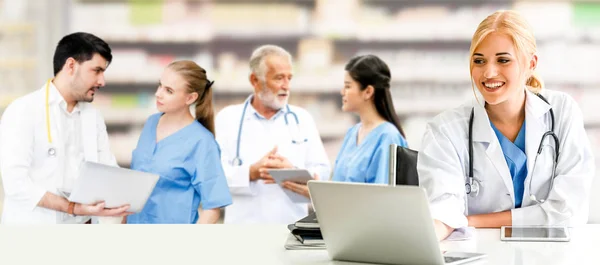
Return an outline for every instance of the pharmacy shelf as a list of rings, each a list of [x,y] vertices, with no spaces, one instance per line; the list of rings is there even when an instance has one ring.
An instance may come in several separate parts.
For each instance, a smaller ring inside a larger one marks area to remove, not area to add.
[[[230,4],[291,4],[289,3],[295,4],[301,6],[312,8],[315,6],[315,0],[187,0],[187,2],[207,3]],[[137,1],[141,3],[147,0],[75,0],[75,2],[86,3],[126,3],[134,1]]]
[[[37,60],[33,58],[0,58],[0,70],[12,70],[19,69],[34,70],[37,65]]]
[[[154,94],[157,86],[156,82],[111,82],[101,89],[102,93],[115,94]],[[451,81],[443,81],[424,80],[420,81],[393,81],[391,84],[392,89],[402,89],[421,88],[425,87],[430,88],[437,88],[441,89],[458,87],[469,88],[470,86],[469,82]],[[314,83],[296,83],[292,84],[292,93],[297,94],[313,95],[338,94],[342,86],[341,81],[334,84],[323,85],[318,82]],[[251,94],[252,90],[250,84],[244,84],[232,85],[227,84],[223,85],[215,85],[214,96],[221,96],[226,95],[239,96]],[[422,89],[414,89],[419,91],[419,93],[423,93]],[[326,79],[326,77],[321,78]]]
[[[25,33],[34,33],[35,27],[35,23],[21,22],[0,21],[0,35],[1,38],[3,34]]]
[[[363,3],[368,6],[385,8],[390,13],[399,11],[400,10],[408,8],[420,8],[429,6],[446,7],[451,9],[456,8],[478,6],[493,6],[506,9],[510,9],[517,0],[363,0]]]
[[[309,36],[293,36],[273,37],[258,36],[251,38],[232,38],[220,37],[210,41],[158,42],[160,41],[133,41],[111,40],[108,42],[114,50],[141,49],[150,54],[168,54],[178,56],[193,56],[202,51],[206,51],[212,54],[219,54],[225,52],[234,52],[238,56],[245,58],[249,57],[253,49],[261,45],[268,44],[274,44],[292,52],[297,51],[300,43],[304,38],[309,38]],[[332,40],[334,49],[341,56],[348,58],[353,57],[359,50],[405,50],[409,49],[420,50],[468,50],[470,46],[470,40],[466,39],[450,39],[412,40],[408,39],[370,40],[348,39]]]
[[[214,3],[223,4],[290,4],[290,3],[304,7],[309,8],[314,8],[316,3],[315,4],[316,0],[213,0]]]
[[[233,37],[229,36],[217,36],[209,40],[203,41],[190,40],[184,41],[154,41],[145,39],[141,40],[125,40],[106,37],[107,41],[113,50],[141,49],[151,54],[193,55],[201,51],[208,51],[213,54],[218,54],[224,52],[238,51],[238,55],[245,57],[249,57],[253,49],[257,47],[268,43],[278,45],[287,50],[296,51],[301,40],[308,37],[307,35],[291,35],[267,36],[258,34],[244,37],[242,36]]]

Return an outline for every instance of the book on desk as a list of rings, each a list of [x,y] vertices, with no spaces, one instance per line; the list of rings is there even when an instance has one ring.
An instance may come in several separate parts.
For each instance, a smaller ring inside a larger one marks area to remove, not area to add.
[[[325,249],[325,244],[315,215],[314,213],[297,221],[293,224],[289,224],[288,227],[290,233],[287,240],[285,245],[286,249]]]
[[[295,223],[295,226],[301,228],[319,228],[319,225],[318,220],[316,214],[316,212],[314,212],[299,220]]]

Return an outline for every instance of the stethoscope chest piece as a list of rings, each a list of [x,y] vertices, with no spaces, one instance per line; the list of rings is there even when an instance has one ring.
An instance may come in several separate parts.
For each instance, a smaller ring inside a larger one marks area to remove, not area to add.
[[[56,149],[52,147],[50,148],[49,148],[47,153],[48,157],[55,157],[56,155]]]
[[[473,181],[473,183],[472,184],[468,183],[465,184],[465,189],[467,194],[472,197],[477,197],[479,193],[480,189],[479,184],[477,181]]]
[[[242,160],[238,157],[237,157],[233,159],[232,164],[234,166],[241,166],[242,164]]]

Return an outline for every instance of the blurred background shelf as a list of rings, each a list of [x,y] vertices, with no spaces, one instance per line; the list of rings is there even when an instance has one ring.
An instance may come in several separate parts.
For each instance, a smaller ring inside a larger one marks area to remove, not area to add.
[[[147,117],[156,111],[154,95],[157,81],[166,65],[175,60],[193,60],[207,70],[209,79],[215,80],[214,99],[216,112],[228,105],[242,103],[252,91],[248,78],[248,59],[253,49],[263,44],[277,44],[291,52],[295,60],[290,103],[304,107],[314,116],[325,143],[328,155],[333,162],[346,129],[357,121],[357,116],[341,112],[340,91],[343,85],[344,65],[353,56],[370,53],[378,55],[389,64],[392,74],[392,95],[411,147],[418,150],[426,121],[440,112],[472,99],[468,68],[470,40],[478,22],[497,9],[516,9],[525,14],[534,28],[538,42],[540,63],[538,69],[548,88],[567,91],[580,103],[590,135],[596,135],[593,130],[600,127],[600,115],[595,115],[595,100],[600,99],[600,77],[597,73],[597,63],[600,58],[600,3],[583,1],[453,0],[145,0],[41,0],[0,0],[11,12],[5,11],[0,19],[0,33],[0,77],[9,86],[3,87],[0,111],[13,99],[38,87],[51,73],[51,61],[54,45],[62,35],[76,31],[92,32],[108,41],[113,50],[114,59],[106,73],[107,84],[97,96],[95,102],[105,117],[121,165],[127,165],[131,150]]]
[[[600,78],[598,64],[600,60],[600,1],[591,0],[175,0],[0,0],[0,81],[0,113],[16,98],[39,88],[52,74],[52,58],[55,46],[61,37],[74,31],[88,31],[103,38],[112,46],[114,59],[106,73],[107,86],[100,90],[94,102],[106,120],[111,147],[120,165],[128,167],[142,127],[148,116],[156,112],[154,93],[160,75],[167,64],[175,60],[193,60],[206,69],[210,80],[215,80],[214,104],[216,112],[231,104],[241,104],[252,91],[248,78],[248,59],[253,49],[263,44],[275,44],[284,47],[294,56],[294,77],[292,82],[290,103],[304,107],[313,115],[330,161],[334,162],[342,140],[348,128],[357,122],[358,117],[341,111],[341,95],[345,64],[353,56],[370,53],[379,56],[387,62],[392,72],[392,97],[411,148],[418,150],[426,123],[434,116],[447,109],[455,107],[473,98],[468,69],[470,40],[477,25],[486,16],[499,9],[515,9],[524,14],[532,25],[538,42],[539,58],[538,71],[549,89],[564,91],[573,97],[582,109],[586,129],[595,153],[600,154],[600,112],[597,107],[600,97]],[[600,166],[600,155],[596,155],[596,164]],[[2,206],[2,194],[0,188],[0,211]]]

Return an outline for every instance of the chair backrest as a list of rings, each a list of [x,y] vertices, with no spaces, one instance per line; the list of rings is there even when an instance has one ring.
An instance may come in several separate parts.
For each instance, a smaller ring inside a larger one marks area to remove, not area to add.
[[[390,144],[389,167],[389,185],[393,186],[398,185],[408,185],[419,186],[417,167],[418,152],[414,150],[407,148],[402,147],[395,144]]]

